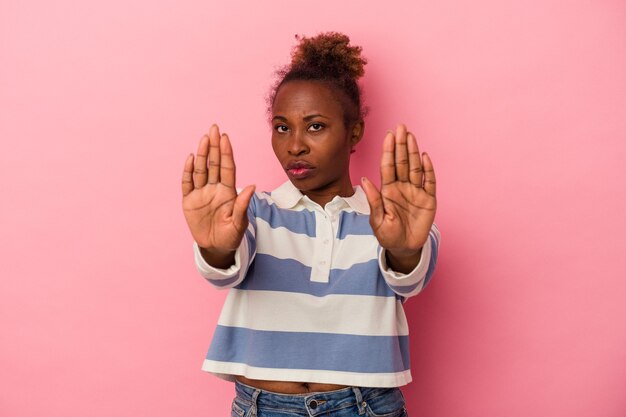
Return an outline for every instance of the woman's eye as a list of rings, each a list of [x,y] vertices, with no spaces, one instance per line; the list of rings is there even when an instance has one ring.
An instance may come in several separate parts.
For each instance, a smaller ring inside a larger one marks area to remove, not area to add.
[[[275,130],[280,133],[284,133],[288,130],[287,126],[283,125],[279,125],[275,127]]]
[[[317,131],[321,130],[324,126],[322,124],[318,123],[314,123],[309,126],[309,130],[313,131]]]

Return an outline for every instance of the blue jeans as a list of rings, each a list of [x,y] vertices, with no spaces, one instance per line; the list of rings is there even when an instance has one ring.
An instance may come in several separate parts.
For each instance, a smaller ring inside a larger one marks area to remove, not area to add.
[[[374,417],[408,417],[403,396],[399,388],[382,388],[350,387],[334,391],[298,394],[281,394],[254,388],[237,381],[235,382],[236,396],[232,404],[231,417],[282,417],[293,416],[312,417],[316,416],[325,417],[349,417],[353,416]]]

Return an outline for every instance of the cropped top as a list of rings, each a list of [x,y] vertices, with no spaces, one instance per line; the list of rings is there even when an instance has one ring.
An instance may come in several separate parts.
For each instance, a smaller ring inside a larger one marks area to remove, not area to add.
[[[391,270],[386,265],[385,250],[380,246],[369,224],[369,205],[361,186],[354,187],[355,193],[349,197],[336,197],[323,207],[306,197],[288,181],[271,193],[255,192],[247,210],[249,226],[235,255],[235,264],[227,269],[214,268],[203,259],[197,244],[193,243],[196,266],[201,275],[217,288],[229,290],[201,369],[233,382],[236,374],[253,379],[323,383],[371,387],[395,387],[411,382],[408,326],[403,306],[406,299],[419,293],[429,282],[433,274],[437,258],[440,236],[437,226],[433,224],[419,262],[413,271],[405,275]]]

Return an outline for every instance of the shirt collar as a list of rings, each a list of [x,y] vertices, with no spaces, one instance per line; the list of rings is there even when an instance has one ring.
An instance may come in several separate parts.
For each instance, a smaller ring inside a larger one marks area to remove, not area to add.
[[[271,192],[271,198],[278,207],[288,209],[292,208],[306,197],[289,181],[287,181]],[[347,205],[360,214],[370,214],[370,208],[365,194],[362,188],[358,185],[354,187],[355,193],[349,197],[335,197],[343,200]]]

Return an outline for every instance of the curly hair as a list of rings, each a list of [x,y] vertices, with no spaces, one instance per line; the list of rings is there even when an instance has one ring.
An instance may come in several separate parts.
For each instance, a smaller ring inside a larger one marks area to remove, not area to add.
[[[291,63],[276,71],[277,80],[273,86],[267,99],[267,107],[268,119],[271,119],[272,109],[277,93],[281,86],[289,81],[300,80],[308,80],[326,83],[333,91],[339,91],[343,93],[340,98],[344,104],[344,125],[348,126],[355,122],[364,118],[367,113],[367,109],[362,102],[362,89],[356,81],[364,75],[364,67],[367,62],[366,58],[361,55],[362,48],[358,46],[349,46],[350,38],[342,33],[334,32],[325,32],[312,37],[295,36],[299,42],[293,49],[291,55]]]

